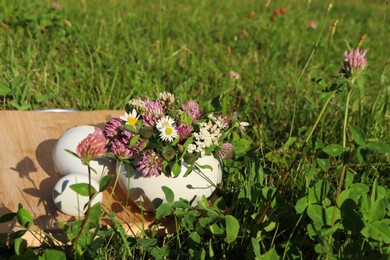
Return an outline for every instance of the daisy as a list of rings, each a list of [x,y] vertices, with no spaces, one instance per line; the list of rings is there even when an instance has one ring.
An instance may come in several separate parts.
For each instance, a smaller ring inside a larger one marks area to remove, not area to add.
[[[158,120],[156,124],[156,128],[161,131],[163,129],[167,127],[173,127],[175,123],[174,119],[168,116],[164,116],[164,117]]]
[[[136,110],[134,108],[131,113],[124,112],[126,113],[122,116],[120,116],[120,119],[124,120],[126,123],[127,124],[134,127],[137,125],[139,117]]]
[[[167,141],[171,142],[176,138],[178,137],[178,131],[172,126],[167,126],[167,127],[160,129],[159,128],[160,133],[160,137],[163,141]]]

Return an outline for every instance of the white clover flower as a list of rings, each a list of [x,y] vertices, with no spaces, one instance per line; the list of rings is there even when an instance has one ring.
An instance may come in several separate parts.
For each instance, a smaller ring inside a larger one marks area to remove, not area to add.
[[[133,126],[136,126],[138,122],[139,116],[137,113],[137,112],[134,108],[131,113],[129,113],[125,112],[125,114],[121,116],[120,115],[120,119],[126,121],[126,124]]]
[[[187,152],[190,153],[192,153],[196,151],[197,147],[195,144],[189,144],[187,148]]]
[[[239,122],[239,129],[242,133],[243,132],[245,131],[245,127],[249,126],[249,123],[247,122]]]

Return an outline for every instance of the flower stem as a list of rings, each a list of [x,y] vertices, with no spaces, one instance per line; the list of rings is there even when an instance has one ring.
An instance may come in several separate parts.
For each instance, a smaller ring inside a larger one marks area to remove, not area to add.
[[[88,186],[89,200],[87,204],[87,209],[85,213],[85,217],[80,227],[77,235],[71,242],[71,244],[67,251],[67,255],[68,255],[72,252],[74,247],[77,243],[88,221],[90,214],[91,203],[93,198],[91,183],[91,168],[89,164],[88,165],[88,182],[89,180]]]
[[[350,97],[353,89],[349,89],[347,96],[345,108],[344,118],[343,127],[343,137],[342,141],[343,151],[343,159],[342,164],[343,164],[341,173],[337,189],[337,193],[336,198],[335,205],[332,217],[331,226],[332,227],[333,227],[335,222],[337,209],[339,206],[338,204],[343,184],[345,176],[347,164],[346,166],[346,157],[345,153],[346,145],[346,133],[348,118]],[[332,238],[332,234],[330,234],[329,237],[329,243],[331,242]]]

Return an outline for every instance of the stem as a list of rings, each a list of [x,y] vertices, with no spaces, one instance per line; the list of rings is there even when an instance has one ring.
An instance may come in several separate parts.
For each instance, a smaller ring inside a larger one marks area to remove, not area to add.
[[[72,252],[74,247],[77,243],[88,221],[90,214],[91,203],[93,198],[91,183],[91,168],[89,164],[88,165],[88,177],[89,185],[88,189],[89,195],[89,200],[87,204],[87,209],[85,213],[85,217],[79,229],[79,231],[77,235],[71,242],[71,244],[66,253],[68,255]]]
[[[267,201],[264,208],[259,217],[257,221],[257,224],[259,224],[263,221],[266,214],[270,207],[272,202],[276,197],[277,193],[281,191],[288,176],[295,164],[300,160],[302,151],[306,146],[308,142],[311,138],[328,105],[330,101],[333,97],[333,94],[331,94],[326,101],[316,121],[310,131],[301,148],[297,154],[295,156],[293,161],[290,165],[289,167],[284,173],[281,179],[281,181],[277,188],[277,189],[273,194],[271,198]]]
[[[342,144],[344,153],[343,156],[343,165],[338,185],[336,198],[335,205],[332,218],[331,227],[333,227],[335,222],[336,216],[336,211],[338,207],[338,203],[340,196],[345,176],[346,168],[347,167],[346,162],[345,154],[346,144],[346,131],[348,118],[350,97],[352,92],[352,91],[351,87],[348,92],[346,101],[344,117],[343,128],[343,135]],[[330,235],[329,236],[329,242],[331,242],[332,238],[332,234]]]

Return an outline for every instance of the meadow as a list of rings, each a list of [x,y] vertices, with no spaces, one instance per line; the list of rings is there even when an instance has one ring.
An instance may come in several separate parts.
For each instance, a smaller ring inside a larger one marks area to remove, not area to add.
[[[72,257],[89,259],[164,258],[234,259],[244,256],[249,259],[372,259],[387,259],[390,255],[390,157],[390,69],[390,34],[389,3],[383,0],[303,1],[242,0],[238,1],[178,0],[127,1],[115,0],[69,0],[52,5],[54,1],[0,0],[0,110],[79,109],[84,110],[123,109],[129,98],[155,96],[164,90],[173,93],[181,100],[194,99],[202,106],[229,114],[234,112],[250,124],[234,160],[225,163],[224,182],[217,192],[221,199],[216,205],[199,204],[198,209],[174,208],[173,213],[177,222],[177,233],[161,237],[152,232],[138,237],[125,237],[119,227],[113,232],[103,232],[87,237],[70,253]],[[358,47],[368,50],[366,57],[368,65],[352,80],[340,74],[344,64],[344,52]],[[47,247],[18,250],[13,247],[3,250],[3,255],[46,257],[51,254],[64,257],[67,247],[53,248]]]

